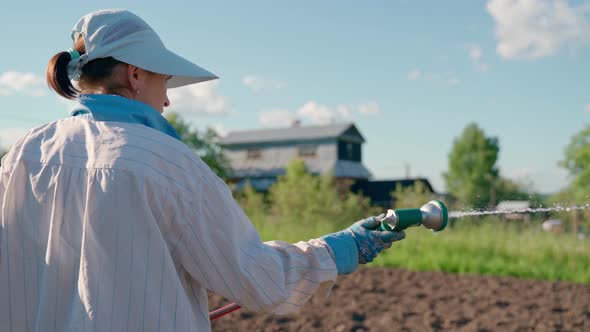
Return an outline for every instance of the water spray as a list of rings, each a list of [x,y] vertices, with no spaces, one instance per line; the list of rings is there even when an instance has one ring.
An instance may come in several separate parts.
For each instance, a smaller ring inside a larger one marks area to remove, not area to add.
[[[400,231],[408,227],[421,225],[434,231],[442,231],[446,226],[448,222],[448,212],[446,207],[441,201],[433,200],[419,208],[409,209],[399,209],[395,210],[389,209],[386,214],[381,220],[379,228],[383,231]],[[210,312],[209,315],[211,321],[241,308],[237,303],[231,303],[227,305]]]

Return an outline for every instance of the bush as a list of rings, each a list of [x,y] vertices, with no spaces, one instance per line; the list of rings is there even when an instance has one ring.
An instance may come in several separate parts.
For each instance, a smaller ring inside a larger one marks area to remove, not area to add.
[[[302,160],[295,160],[288,165],[285,175],[279,177],[277,183],[271,186],[265,200],[261,194],[255,193],[253,189],[247,186],[243,193],[238,196],[237,200],[265,239],[278,239],[292,241],[304,240],[310,237],[316,237],[342,229],[361,219],[378,213],[375,208],[371,208],[369,200],[349,192],[339,193],[333,176],[329,175],[317,176],[308,172]]]

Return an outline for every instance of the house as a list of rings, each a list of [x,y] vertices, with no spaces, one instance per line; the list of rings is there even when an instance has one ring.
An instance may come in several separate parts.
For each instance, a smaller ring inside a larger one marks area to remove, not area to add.
[[[349,190],[363,195],[371,199],[372,204],[390,208],[392,204],[391,192],[399,185],[403,187],[414,185],[416,181],[422,182],[427,190],[434,192],[428,180],[423,178],[412,179],[371,181],[372,174],[362,162],[362,145],[366,141],[353,123],[343,123],[320,126],[310,126],[302,127],[297,124],[287,128],[238,131],[230,132],[219,141],[232,169],[229,181],[238,192],[249,182],[256,191],[264,192],[277,181],[277,177],[284,174],[287,166],[294,158],[302,158],[309,172],[319,175],[330,173],[335,177],[340,190]]]
[[[302,126],[296,125],[286,128],[239,131],[230,132],[219,141],[232,168],[232,174],[229,179],[238,191],[249,181],[254,188],[259,191],[265,191],[277,180],[277,176],[285,174],[285,169],[289,162],[296,158],[303,159],[307,168],[311,173],[320,175],[330,173],[340,182],[354,180],[368,180],[371,176],[371,172],[362,164],[362,144],[366,141],[353,123],[342,123],[319,126]]]

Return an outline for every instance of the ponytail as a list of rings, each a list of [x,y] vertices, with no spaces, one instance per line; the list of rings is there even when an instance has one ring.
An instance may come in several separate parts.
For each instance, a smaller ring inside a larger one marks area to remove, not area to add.
[[[67,66],[72,58],[70,52],[59,52],[50,59],[47,66],[46,79],[48,85],[61,96],[67,99],[75,99],[79,92],[72,84],[68,76]],[[78,38],[75,42],[74,49],[78,51],[80,55],[85,53],[86,51],[85,43],[83,38]]]
[[[112,80],[112,75],[115,68],[124,63],[111,57],[92,59],[82,67],[81,74],[78,84],[82,90],[100,87],[109,94],[119,94],[120,90],[128,88],[126,84]],[[80,92],[72,83],[68,75],[67,67],[72,58],[70,52],[61,52],[54,55],[49,61],[47,66],[46,79],[48,85],[61,96],[67,99],[75,99]],[[74,49],[81,55],[85,53],[86,49],[83,38],[77,38]]]
[[[71,59],[70,53],[66,52],[59,52],[52,57],[48,62],[46,76],[47,84],[61,96],[67,99],[74,99],[77,95],[79,91],[75,88],[68,77],[67,66]]]

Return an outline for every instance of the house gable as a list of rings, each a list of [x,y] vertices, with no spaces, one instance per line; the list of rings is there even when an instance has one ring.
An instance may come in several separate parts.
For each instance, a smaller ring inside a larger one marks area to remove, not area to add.
[[[338,139],[344,141],[348,142],[361,144],[365,142],[365,140],[354,124],[351,124],[347,129],[338,136]]]
[[[232,170],[231,178],[237,180],[248,178],[270,178],[282,174],[289,162],[296,158],[303,159],[309,171],[316,174],[332,173],[336,177],[367,179],[372,175],[362,164],[360,150],[364,139],[354,124],[348,123],[346,124],[335,124],[324,126],[317,126],[263,130],[244,131],[228,134],[220,143],[230,163]]]

